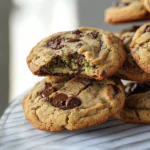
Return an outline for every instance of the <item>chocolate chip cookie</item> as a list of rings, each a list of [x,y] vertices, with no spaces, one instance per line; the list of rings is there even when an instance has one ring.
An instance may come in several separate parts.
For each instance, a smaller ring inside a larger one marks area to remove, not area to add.
[[[150,12],[150,0],[141,0],[147,10]]]
[[[98,81],[91,79],[84,79],[76,77],[70,79],[67,77],[56,77],[48,77],[36,84],[29,94],[25,97],[23,101],[23,105],[25,116],[35,127],[41,130],[54,131],[60,131],[66,129],[71,130],[75,130],[92,126],[100,124],[106,121],[111,116],[115,114],[123,108],[125,98],[124,89],[121,83],[118,79],[106,79]]]
[[[122,110],[118,113],[114,115],[114,117],[125,122],[133,123],[137,123],[150,124],[150,83],[148,82],[146,83],[132,83],[126,86],[125,91],[126,89],[126,94],[127,96],[125,104]]]
[[[117,72],[117,71],[122,65],[124,61],[126,56],[121,40],[109,32],[94,28],[87,28],[83,27],[74,31],[62,32],[54,34],[44,39],[35,46],[31,51],[27,59],[27,63],[29,67],[33,74],[41,76],[52,75],[73,75],[82,77],[93,78],[100,80],[108,77],[112,75]]]
[[[140,68],[146,72],[146,73],[150,74],[150,60],[149,62],[150,58],[150,23],[146,23],[148,24],[145,24],[138,29],[135,33],[132,40],[130,47],[131,53],[134,59]]]
[[[119,1],[115,3],[114,3],[112,7],[107,9],[105,12],[105,22],[110,23],[121,23],[135,21],[146,20],[150,18],[150,15],[140,0],[121,0]]]
[[[124,63],[122,68],[118,70],[117,75],[119,77],[122,79],[134,81],[142,82],[150,80],[150,74],[145,73],[137,64],[134,60],[132,56],[130,51],[130,47],[129,47],[131,43],[131,42],[136,30],[140,27],[139,26],[135,26],[129,29],[127,29],[121,32],[116,34],[122,41],[124,45],[124,48],[127,54],[127,55],[125,63]]]

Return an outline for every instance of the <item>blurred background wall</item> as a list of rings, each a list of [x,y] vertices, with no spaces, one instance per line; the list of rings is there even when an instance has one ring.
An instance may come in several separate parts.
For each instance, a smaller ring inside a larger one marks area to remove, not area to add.
[[[8,99],[9,95],[8,90],[9,92],[9,76],[8,78],[9,74],[9,41],[8,24],[9,15],[10,9],[10,0],[0,0],[0,115],[1,115],[3,111],[8,104]]]
[[[0,115],[6,107],[8,101],[15,99],[19,95],[33,86],[37,81],[43,79],[33,75],[29,70],[26,64],[26,58],[32,47],[43,38],[55,32],[67,30],[73,30],[80,26],[88,26],[102,28],[114,32],[119,31],[124,28],[132,25],[108,25],[104,23],[104,10],[111,5],[113,1],[109,0],[60,0],[12,0],[0,0],[0,42],[1,46],[0,55],[0,91],[1,91],[0,98]]]

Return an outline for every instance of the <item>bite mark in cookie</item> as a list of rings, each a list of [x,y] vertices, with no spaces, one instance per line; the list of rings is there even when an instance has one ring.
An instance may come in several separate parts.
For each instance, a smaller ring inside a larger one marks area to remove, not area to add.
[[[43,40],[36,45],[32,50],[27,59],[28,66],[34,74],[41,76],[50,75],[72,75],[89,78],[94,78],[100,80],[104,78],[108,77],[114,74],[122,65],[125,59],[126,55],[123,48],[121,41],[111,33],[100,29],[92,28],[84,28],[84,27],[73,31],[69,31],[65,32],[57,33]],[[105,76],[103,76],[103,72],[105,72]]]

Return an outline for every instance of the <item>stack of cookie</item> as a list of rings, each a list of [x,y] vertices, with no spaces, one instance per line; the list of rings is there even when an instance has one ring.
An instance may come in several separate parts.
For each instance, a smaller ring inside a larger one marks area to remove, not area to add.
[[[118,119],[126,122],[135,123],[139,123],[150,124],[150,91],[150,64],[149,60],[150,56],[150,23],[147,23],[141,26],[135,26],[118,33],[114,34],[121,39],[124,45],[124,49],[127,55],[125,62],[122,67],[118,71],[116,75],[120,78],[125,80],[136,81],[128,84],[125,86],[126,100],[124,107],[121,111],[114,116]],[[117,2],[111,7],[107,9],[105,13],[105,22],[113,24],[137,21],[146,20],[150,19],[150,0],[121,0]]]
[[[44,79],[35,85],[28,95],[23,99],[23,105],[25,116],[34,126],[41,130],[54,131],[60,131],[66,129],[71,130],[75,130],[97,125],[105,122],[112,116],[123,121],[139,123],[150,123],[150,119],[148,120],[150,104],[149,100],[150,94],[149,89],[150,83],[145,81],[150,80],[150,69],[148,66],[149,51],[148,50],[150,38],[150,24],[146,24],[141,27],[135,27],[115,34],[101,29],[83,27],[73,31],[61,32],[52,35],[39,42],[31,51],[27,58],[27,63],[29,68],[34,75],[43,76],[48,76]],[[106,21],[110,23],[116,23],[144,19],[148,19],[149,15],[141,2],[137,0],[123,0],[123,4],[119,3],[106,11]],[[124,7],[131,12],[133,8],[131,7],[136,7],[138,13],[140,9],[142,12],[138,19],[139,14],[133,19],[132,15],[128,21],[126,16],[123,20],[120,16],[116,22],[114,15],[119,13],[117,11],[125,11]],[[145,83],[133,83],[124,87],[120,80],[121,79],[143,82]]]
[[[83,27],[74,31],[62,32],[54,34],[44,39],[33,48],[27,58],[27,63],[33,74],[40,76],[48,76],[43,80],[36,84],[27,97],[24,98],[23,105],[26,118],[38,129],[50,131],[60,131],[65,129],[72,130],[89,127],[100,124],[108,120],[110,116],[114,116],[117,112],[121,111],[125,101],[125,94],[123,85],[118,78],[107,78],[114,75],[122,66],[125,60],[126,56],[121,40],[113,34],[109,32],[100,29]]]

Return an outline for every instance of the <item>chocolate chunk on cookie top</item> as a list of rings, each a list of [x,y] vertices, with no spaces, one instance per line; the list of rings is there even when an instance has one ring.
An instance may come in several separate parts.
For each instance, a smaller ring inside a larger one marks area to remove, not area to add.
[[[120,39],[115,36],[111,33],[100,29],[92,28],[87,28],[83,27],[76,30],[72,31],[56,33],[46,38],[37,44],[31,51],[27,58],[27,63],[29,67],[33,74],[41,76],[50,75],[75,75],[83,77],[99,79],[100,80],[107,77],[112,75],[117,72],[117,71],[122,65],[125,59],[125,53],[123,49],[123,46]]]
[[[28,96],[24,98],[23,103],[24,112],[25,116],[33,125],[39,129],[43,130],[52,131],[60,131],[66,129],[71,130],[75,130],[92,126],[100,124],[106,121],[109,117],[113,115],[122,109],[123,105],[124,105],[125,95],[123,87],[121,83],[118,79],[106,79],[98,81],[94,79],[84,79],[77,77],[70,79],[67,77],[48,77],[43,80],[35,85],[28,95]]]
[[[120,23],[136,21],[142,20],[146,20],[150,18],[150,15],[144,6],[141,2],[140,0],[120,0],[115,3],[113,3],[113,6],[109,8],[105,11],[105,22],[110,23]]]
[[[138,29],[134,35],[132,41],[131,46],[130,44],[131,53],[134,59],[138,65],[143,70],[147,73],[150,74],[150,60],[149,62],[150,58],[150,23],[146,23],[148,24],[145,24]]]

